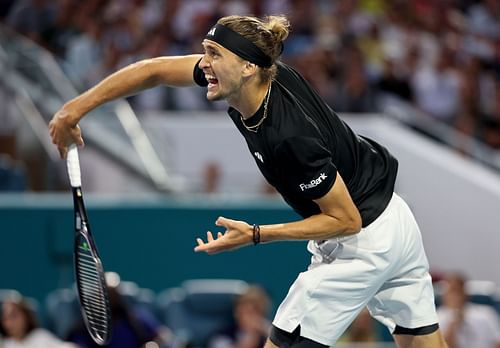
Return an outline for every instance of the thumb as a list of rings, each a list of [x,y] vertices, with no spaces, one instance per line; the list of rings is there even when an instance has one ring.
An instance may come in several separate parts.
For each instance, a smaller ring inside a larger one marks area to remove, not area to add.
[[[77,124],[72,130],[72,137],[74,142],[79,146],[84,146],[84,142],[81,134],[81,130],[79,126]]]
[[[220,216],[221,217],[218,217],[215,223],[216,226],[227,227],[225,228],[229,227],[229,226],[233,220]]]
[[[83,139],[81,136],[77,138],[76,137],[75,142],[76,144],[81,147],[85,146],[85,144]]]

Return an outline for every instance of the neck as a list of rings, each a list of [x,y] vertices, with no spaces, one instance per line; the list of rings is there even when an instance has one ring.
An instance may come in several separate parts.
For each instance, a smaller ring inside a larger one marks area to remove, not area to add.
[[[232,98],[228,100],[229,105],[238,110],[244,119],[246,119],[254,115],[258,110],[264,101],[268,92],[270,86],[270,82],[257,84],[257,83],[242,86],[239,93],[237,97]]]

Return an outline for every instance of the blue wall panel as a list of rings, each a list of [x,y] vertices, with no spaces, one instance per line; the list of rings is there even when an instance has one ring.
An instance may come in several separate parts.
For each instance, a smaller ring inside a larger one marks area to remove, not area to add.
[[[220,230],[213,224],[219,215],[262,224],[296,220],[298,216],[280,201],[227,202],[214,200],[195,200],[185,201],[163,200],[143,202],[124,201],[103,202],[90,198],[87,203],[92,230],[97,241],[106,270],[118,272],[124,280],[134,281],[142,287],[150,288],[156,292],[179,285],[183,280],[194,278],[236,278],[263,285],[270,292],[274,307],[278,305],[298,273],[307,267],[309,260],[305,242],[291,242],[273,243],[246,247],[233,252],[211,255],[193,253],[196,237],[205,237],[207,229],[215,232]],[[12,204],[7,204],[4,199],[0,202],[1,240],[0,263],[1,267],[0,288],[13,288],[42,302],[48,292],[55,288],[71,286],[73,280],[72,261],[73,227],[71,197],[64,195],[53,199],[34,198],[27,201],[17,200]]]

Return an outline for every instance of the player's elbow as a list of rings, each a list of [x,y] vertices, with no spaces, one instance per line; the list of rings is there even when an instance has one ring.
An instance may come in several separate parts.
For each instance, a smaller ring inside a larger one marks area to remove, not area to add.
[[[350,214],[345,217],[344,224],[345,227],[344,232],[345,235],[354,235],[360,232],[362,228],[362,220],[360,215],[358,211],[356,209],[356,211],[351,214]]]

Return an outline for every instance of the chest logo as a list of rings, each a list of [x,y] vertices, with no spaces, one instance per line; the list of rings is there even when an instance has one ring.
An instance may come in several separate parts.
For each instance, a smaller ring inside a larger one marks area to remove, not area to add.
[[[263,163],[264,163],[263,156],[258,152],[254,152],[255,157],[261,161]]]
[[[299,185],[301,191],[304,191],[315,187],[322,183],[327,177],[328,176],[324,173],[321,173],[318,178],[312,180],[308,183],[303,183]]]

